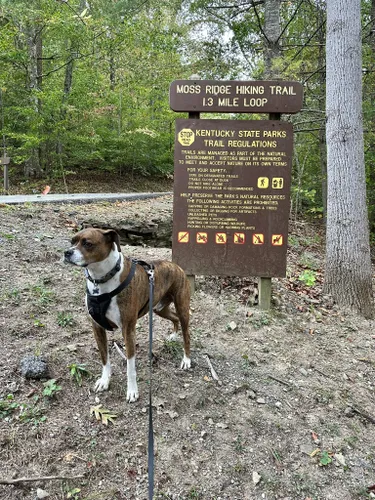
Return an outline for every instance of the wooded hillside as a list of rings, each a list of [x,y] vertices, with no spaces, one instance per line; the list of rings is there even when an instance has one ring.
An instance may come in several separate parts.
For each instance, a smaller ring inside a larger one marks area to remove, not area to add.
[[[280,79],[300,81],[304,85],[305,98],[303,111],[294,117],[284,117],[295,122],[295,142],[293,208],[321,212],[325,209],[326,181],[325,108],[325,49],[326,9],[324,0],[278,1],[281,18],[270,19],[277,36],[265,35],[265,13],[275,11],[274,0],[233,2],[206,0],[162,2],[134,0],[33,0],[1,0],[0,70],[2,141],[12,159],[13,170],[19,174],[60,177],[71,172],[92,169],[124,175],[133,174],[158,175],[172,172],[174,124],[176,114],[169,109],[168,91],[171,81],[197,74],[200,78],[229,79],[261,79],[267,77],[265,67],[272,57],[272,74]],[[373,227],[375,214],[373,208],[375,200],[373,106],[375,88],[374,77],[375,22],[370,15],[375,11],[374,2],[362,1],[365,152],[369,192],[370,219]],[[249,115],[227,117],[248,119]]]

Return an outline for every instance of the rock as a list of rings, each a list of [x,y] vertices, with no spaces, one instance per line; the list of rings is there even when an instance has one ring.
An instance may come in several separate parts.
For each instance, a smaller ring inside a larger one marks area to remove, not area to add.
[[[260,474],[258,472],[254,471],[252,475],[253,483],[256,485],[260,482],[262,478]]]
[[[337,461],[336,465],[338,466],[340,465],[345,467],[346,465],[346,461],[344,456],[340,453],[335,453],[334,456],[336,463]]]
[[[312,451],[312,446],[309,444],[303,444],[301,445],[300,446],[300,451],[305,454],[310,456],[313,450]]]
[[[247,395],[250,399],[254,400],[256,398],[256,394],[253,390],[249,390],[248,392],[247,390]]]
[[[231,322],[227,325],[228,330],[229,330],[233,331],[237,329],[237,324],[233,321]]]
[[[146,244],[150,246],[161,247],[171,247],[172,237],[172,202],[170,202],[170,209],[165,212],[157,213],[152,213],[153,220],[149,219],[147,214],[138,218],[135,216],[126,220],[122,220],[116,217],[111,219],[89,219],[82,222],[81,228],[94,227],[105,229],[114,229],[119,235],[121,245],[142,245]]]
[[[36,379],[47,378],[48,376],[48,367],[47,363],[45,359],[39,356],[34,356],[30,355],[22,359],[20,363],[20,368],[22,375],[26,378]]]
[[[220,422],[219,421],[216,425],[216,427],[222,429],[226,429],[228,428],[228,424]]]
[[[304,368],[300,368],[299,370],[302,375],[307,376],[308,376],[308,371]]]
[[[36,491],[37,499],[43,499],[48,497],[51,495],[48,492],[40,488],[37,488],[37,493]]]
[[[258,398],[257,401],[258,404],[266,404],[266,400],[263,398]]]
[[[352,417],[354,416],[354,412],[352,407],[347,407],[344,411],[344,415],[348,417]]]
[[[279,401],[278,400],[275,404],[275,405],[277,408],[281,408],[282,407],[282,403]]]

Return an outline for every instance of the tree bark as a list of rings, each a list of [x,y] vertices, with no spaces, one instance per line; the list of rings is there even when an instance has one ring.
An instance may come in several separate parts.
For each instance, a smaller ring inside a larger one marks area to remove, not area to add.
[[[371,134],[368,146],[371,159],[368,166],[369,186],[368,200],[370,209],[369,211],[370,225],[370,230],[375,233],[375,142],[374,135]],[[371,23],[370,49],[372,57],[372,61],[375,61],[375,0],[372,0],[370,13],[372,22]],[[375,97],[375,91],[374,93],[375,84],[372,76],[371,83],[367,85],[371,88],[367,89],[368,93],[367,98],[373,101]],[[374,63],[371,69],[374,69]]]
[[[326,134],[325,121],[321,125],[319,132],[319,153],[321,169],[322,202],[323,208],[323,220],[326,224],[327,214],[327,157]],[[318,59],[317,64],[318,68],[323,68],[325,64],[325,26],[323,22],[325,15],[323,8],[319,4],[317,5],[318,13],[317,18],[318,26],[321,26],[318,35],[319,48],[318,51]],[[324,113],[325,107],[326,76],[325,71],[321,71],[318,81],[320,90],[319,93],[319,107]]]
[[[264,0],[264,23],[265,45],[264,59],[265,69],[264,74],[266,79],[277,79],[279,75],[277,73],[274,63],[275,59],[281,55],[280,45],[279,44],[279,38],[281,33],[280,18],[280,0]]]
[[[327,153],[328,175],[326,258],[325,291],[331,294],[339,305],[357,310],[367,318],[372,318],[374,314],[372,283],[372,272],[370,255],[365,173],[362,110],[361,4],[359,0],[330,0],[327,4],[327,40],[326,49],[327,71],[327,91],[326,95],[327,117]]]
[[[33,25],[29,23],[25,30],[29,55],[28,76],[29,83],[31,104],[35,111],[36,115],[40,115],[41,102],[37,95],[37,91],[41,90],[42,82],[41,74],[42,74],[42,32],[41,27],[37,25]],[[40,149],[37,147],[33,147],[30,152],[30,157],[25,162],[24,171],[25,177],[39,176],[41,171],[40,158]]]

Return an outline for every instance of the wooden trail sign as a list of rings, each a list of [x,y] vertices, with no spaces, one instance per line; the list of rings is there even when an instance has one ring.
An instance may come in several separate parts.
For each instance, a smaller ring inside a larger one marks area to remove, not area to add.
[[[285,81],[221,81],[199,80],[177,80],[170,85],[170,108],[178,112],[203,112],[210,113],[214,112],[247,113],[251,112],[264,113],[296,113],[302,108],[303,96],[302,86],[299,82]]]
[[[293,138],[292,124],[277,121],[217,120],[189,120],[178,119],[176,124],[174,205],[173,238],[173,259],[190,275],[201,274],[272,277],[285,276]]]

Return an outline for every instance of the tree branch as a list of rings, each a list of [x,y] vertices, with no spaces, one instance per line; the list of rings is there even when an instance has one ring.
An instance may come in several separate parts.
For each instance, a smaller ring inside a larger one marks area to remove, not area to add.
[[[45,481],[54,480],[70,480],[75,479],[82,478],[86,477],[83,475],[80,475],[76,476],[45,476],[29,477],[25,477],[14,479],[1,479],[0,477],[0,484],[11,485],[13,485],[25,482]]]
[[[290,62],[284,67],[283,72],[285,72],[293,61],[298,57],[298,56],[308,44],[312,39],[325,24],[326,22],[326,20],[324,20],[319,26],[308,39],[307,41],[299,51],[295,54]]]
[[[279,41],[289,25],[290,25],[297,13],[304,0],[301,0],[291,17],[281,32],[275,43],[278,44]]]

